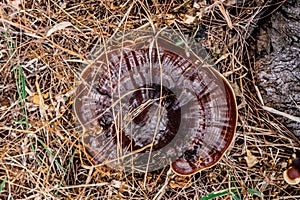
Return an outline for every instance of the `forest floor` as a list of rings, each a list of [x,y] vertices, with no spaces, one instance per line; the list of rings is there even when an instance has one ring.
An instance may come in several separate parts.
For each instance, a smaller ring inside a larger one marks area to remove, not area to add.
[[[300,199],[300,185],[288,185],[283,178],[283,172],[289,165],[288,161],[293,152],[299,151],[300,143],[293,133],[278,121],[275,115],[263,109],[260,92],[256,82],[255,59],[250,45],[254,39],[251,34],[257,30],[258,24],[265,21],[283,5],[284,1],[250,0],[204,1],[182,0],[152,1],[134,0],[101,1],[95,0],[84,1],[76,0],[65,1],[41,0],[4,0],[0,5],[0,199],[236,199]],[[220,162],[212,167],[190,176],[184,177],[177,175],[170,171],[169,166],[155,172],[131,174],[120,172],[114,173],[93,167],[84,152],[81,134],[75,126],[76,118],[73,112],[74,93],[80,74],[97,42],[105,41],[117,32],[151,26],[159,28],[168,27],[188,37],[193,38],[208,51],[218,70],[228,79],[236,94],[238,107],[238,124],[234,142]]]

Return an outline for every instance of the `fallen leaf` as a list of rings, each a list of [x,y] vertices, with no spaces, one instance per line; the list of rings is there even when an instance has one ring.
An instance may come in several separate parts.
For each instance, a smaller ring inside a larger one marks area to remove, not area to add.
[[[170,187],[174,189],[179,188],[183,188],[190,187],[192,184],[192,182],[189,177],[185,177],[177,176],[179,177],[175,177],[175,179],[170,181],[169,186],[170,184]]]
[[[188,15],[184,15],[184,23],[188,24],[192,24],[194,21],[196,17]]]
[[[34,94],[36,95],[33,95],[32,100],[33,103],[39,105],[41,104],[41,100],[39,95],[38,94]],[[48,98],[49,94],[50,93],[44,93],[46,94],[41,94],[42,98],[44,99]]]
[[[246,150],[247,154],[247,156],[245,158],[246,161],[249,168],[250,167],[251,168],[252,167],[256,164],[258,163],[258,159],[248,150]]]
[[[34,95],[32,99],[32,102],[35,104],[39,105],[40,103],[40,99],[39,95]]]

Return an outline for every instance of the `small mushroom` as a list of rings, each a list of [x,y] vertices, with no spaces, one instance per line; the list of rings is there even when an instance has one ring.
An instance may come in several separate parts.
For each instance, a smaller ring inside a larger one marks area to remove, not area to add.
[[[294,185],[300,183],[300,153],[296,154],[294,154],[292,155],[292,159],[290,161],[291,165],[288,169],[284,171],[283,176],[285,181],[289,184]]]
[[[228,81],[217,71],[206,63],[207,54],[197,55],[183,46],[180,46],[178,41],[171,40],[178,34],[169,37],[161,36],[145,36],[129,41],[122,42],[122,45],[109,46],[96,60],[82,72],[82,80],[77,89],[74,105],[76,115],[84,129],[83,139],[85,146],[86,152],[94,164],[100,165],[116,169],[120,167],[130,170],[146,172],[155,170],[171,163],[172,170],[179,175],[191,175],[214,165],[221,159],[233,140],[237,121],[237,108],[234,93]]]

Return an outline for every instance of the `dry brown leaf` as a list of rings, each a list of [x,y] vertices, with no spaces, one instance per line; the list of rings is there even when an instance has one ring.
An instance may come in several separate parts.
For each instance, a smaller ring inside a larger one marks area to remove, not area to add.
[[[247,149],[246,152],[247,152],[247,156],[245,156],[245,159],[249,168],[253,167],[254,165],[258,163],[258,161],[257,157],[256,157],[250,152],[251,151]]]
[[[32,99],[32,102],[35,104],[39,105],[40,104],[40,100],[39,95],[34,95]]]
[[[126,190],[130,189],[130,186],[124,182],[123,182],[116,180],[112,180],[110,184],[115,188],[119,189],[123,188],[121,189]]]
[[[171,185],[169,186],[174,189],[176,188],[180,188],[189,187],[193,184],[192,183],[189,178],[190,177],[185,177],[177,176],[179,177],[175,177],[175,179],[170,181],[169,185]]]
[[[176,16],[172,14],[165,14],[165,19],[168,24],[171,24],[175,22]]]
[[[37,105],[40,105],[41,101],[40,100],[40,96],[37,94],[35,94],[32,98],[32,102]],[[41,95],[43,98],[44,99],[48,98],[49,94],[50,93],[46,93]]]
[[[192,24],[194,21],[196,17],[188,15],[184,15],[184,21],[183,22],[187,24]]]

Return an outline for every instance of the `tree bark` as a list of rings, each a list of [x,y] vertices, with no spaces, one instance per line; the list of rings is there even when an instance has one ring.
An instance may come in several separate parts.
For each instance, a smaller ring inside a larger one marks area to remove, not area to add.
[[[300,117],[300,35],[300,0],[289,0],[277,11],[272,16],[269,22],[263,24],[260,30],[257,42],[257,51],[260,56],[260,58],[256,65],[257,75],[257,82],[264,101],[265,105],[294,116]],[[300,138],[300,123],[295,120],[292,120],[278,115],[278,119]]]

